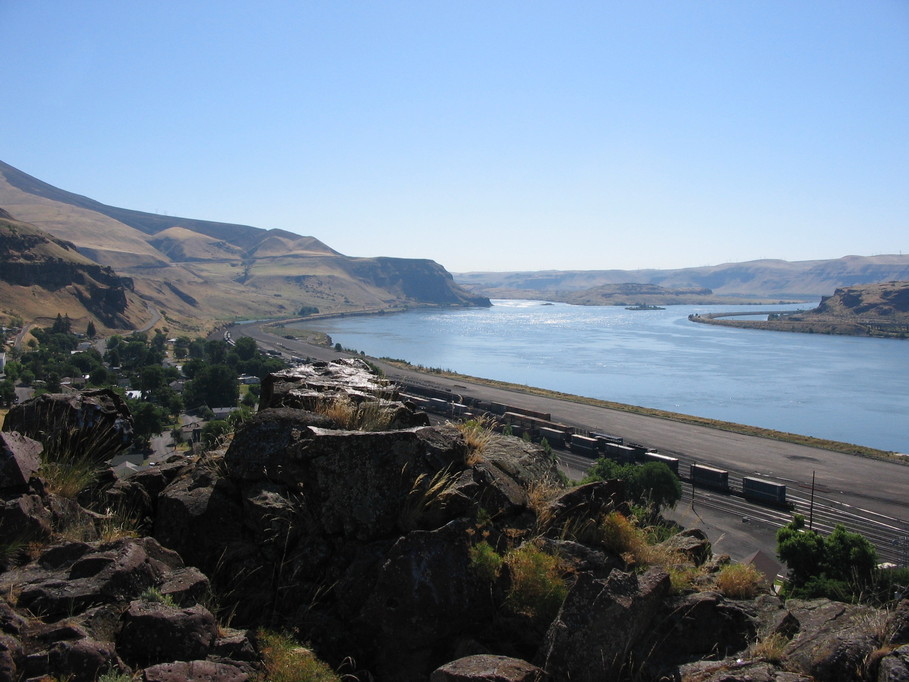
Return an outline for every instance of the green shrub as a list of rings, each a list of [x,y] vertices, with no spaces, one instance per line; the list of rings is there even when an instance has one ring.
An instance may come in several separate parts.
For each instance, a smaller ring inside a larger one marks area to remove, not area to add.
[[[504,560],[509,569],[511,580],[511,586],[506,598],[506,604],[512,611],[526,615],[532,618],[548,621],[555,617],[568,591],[568,587],[560,568],[558,558],[541,550],[531,543],[525,544],[507,553]]]
[[[491,582],[496,579],[503,563],[503,558],[497,554],[493,547],[484,540],[469,549],[471,569],[482,579]]]
[[[287,634],[264,630],[257,633],[265,669],[261,682],[340,682],[341,678],[324,662],[317,658],[312,650],[303,646]]]

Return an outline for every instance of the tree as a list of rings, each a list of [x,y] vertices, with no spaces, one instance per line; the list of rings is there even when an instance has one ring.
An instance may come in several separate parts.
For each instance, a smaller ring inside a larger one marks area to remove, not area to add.
[[[844,526],[838,524],[830,535],[825,538],[815,531],[806,529],[804,516],[796,514],[790,523],[777,530],[777,554],[789,568],[789,596],[806,598],[823,597],[842,599],[862,594],[877,576],[877,555],[874,546],[861,534],[848,531]]]
[[[97,333],[95,325],[93,321],[89,319],[86,329],[86,336],[91,339],[95,337]]]
[[[194,378],[186,385],[184,397],[187,406],[194,407],[204,404],[210,407],[228,407],[236,405],[239,397],[239,389],[236,375],[232,369],[224,365],[212,365],[203,367],[196,372]]]
[[[235,341],[235,350],[240,359],[240,360],[247,361],[253,358],[257,352],[257,345],[254,339],[250,337],[241,337]]]
[[[16,396],[15,386],[10,379],[6,379],[0,382],[0,403],[7,405],[12,404]]]
[[[785,562],[789,570],[790,581],[796,586],[804,585],[812,576],[818,575],[822,572],[825,561],[825,555],[823,538],[816,531],[805,529],[805,517],[796,513],[790,523],[778,529],[776,537],[777,541],[777,554],[780,559]]]
[[[653,507],[657,511],[667,508],[673,508],[681,498],[682,492],[680,480],[667,465],[661,462],[650,462],[639,466],[633,466],[632,474],[628,483],[631,496],[640,502]]]
[[[681,498],[681,484],[678,478],[667,465],[661,462],[650,462],[642,465],[628,464],[623,465],[607,458],[600,458],[584,478],[583,483],[602,480],[623,480],[626,485],[626,492],[630,501],[635,504],[650,507],[657,512],[664,508],[672,508]]]
[[[165,428],[166,411],[151,403],[142,401],[132,400],[127,402],[133,417],[134,423],[133,429],[136,440],[147,444],[151,437],[160,434]]]

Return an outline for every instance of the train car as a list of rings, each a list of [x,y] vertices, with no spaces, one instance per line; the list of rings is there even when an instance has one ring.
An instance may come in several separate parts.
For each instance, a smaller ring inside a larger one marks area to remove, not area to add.
[[[548,443],[552,448],[565,449],[566,445],[566,441],[568,436],[567,432],[548,427],[540,427],[538,431],[541,441],[544,437]]]
[[[783,506],[787,505],[786,496],[786,485],[751,477],[743,477],[742,482],[742,494],[747,499]]]
[[[635,451],[628,446],[609,442],[602,443],[604,456],[622,463],[630,463],[634,462],[635,456]]]
[[[572,434],[570,437],[570,448],[572,452],[594,459],[599,455],[599,441],[595,438],[585,436],[578,434]]]
[[[693,486],[697,487],[708,488],[724,492],[729,492],[728,471],[693,463],[690,467],[690,477]]]
[[[661,453],[651,451],[643,453],[642,458],[644,463],[653,462],[659,462],[665,464],[677,476],[679,476],[679,462],[678,458],[673,457],[661,454]]]
[[[631,456],[633,457],[632,461],[641,461],[644,455],[648,452],[648,448],[646,446],[638,444],[631,442],[625,442],[624,445],[632,450],[633,455]]]
[[[602,442],[609,442],[620,445],[624,444],[624,440],[622,436],[617,436],[599,432],[590,432],[590,436]]]
[[[520,407],[502,404],[493,402],[491,405],[493,409],[492,410],[499,414],[512,413],[519,414],[543,421],[551,421],[551,414]]]

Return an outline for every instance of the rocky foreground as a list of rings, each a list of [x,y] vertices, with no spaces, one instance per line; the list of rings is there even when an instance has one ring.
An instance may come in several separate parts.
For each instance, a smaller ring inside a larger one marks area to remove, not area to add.
[[[765,589],[733,589],[726,581],[728,558],[712,556],[707,538],[686,530],[650,545],[625,517],[629,512],[620,480],[569,488],[560,482],[554,461],[535,445],[475,428],[433,427],[357,360],[312,364],[274,375],[264,384],[259,412],[220,451],[172,461],[120,480],[109,469],[88,488],[66,494],[49,472],[48,456],[67,449],[99,458],[123,443],[130,417],[112,392],[41,398],[11,410],[0,438],[0,595],[0,680],[50,679],[235,680],[268,679],[272,674],[263,644],[268,631],[290,632],[349,681],[564,680],[909,680],[909,600],[890,611],[823,600],[782,602]]]

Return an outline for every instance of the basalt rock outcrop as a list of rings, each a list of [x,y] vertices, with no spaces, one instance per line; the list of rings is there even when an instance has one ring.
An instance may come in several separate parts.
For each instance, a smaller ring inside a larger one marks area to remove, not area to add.
[[[139,511],[141,537],[103,538],[103,514],[56,497],[33,466],[36,441],[4,433],[14,464],[4,483],[0,540],[13,548],[12,527],[30,528],[32,541],[8,552],[0,577],[0,681],[49,676],[90,681],[109,669],[151,680],[250,680],[263,672],[256,631],[259,627],[292,632],[332,666],[361,681],[546,680],[907,680],[909,600],[894,612],[821,600],[783,603],[770,593],[751,599],[732,599],[715,590],[711,577],[725,562],[711,557],[708,539],[696,533],[683,533],[660,546],[667,559],[648,568],[604,533],[600,522],[614,510],[628,512],[620,480],[567,488],[560,482],[555,461],[539,447],[515,438],[493,435],[480,447],[461,427],[433,425],[398,401],[397,392],[356,360],[311,365],[272,376],[264,384],[259,412],[238,430],[225,450],[173,462],[118,482],[109,473],[93,496],[104,504],[128,504]],[[700,564],[701,588],[675,588],[668,573]],[[754,644],[772,639],[779,643],[772,657]],[[355,430],[350,414],[380,430]],[[77,520],[85,537],[74,539],[70,529]]]

